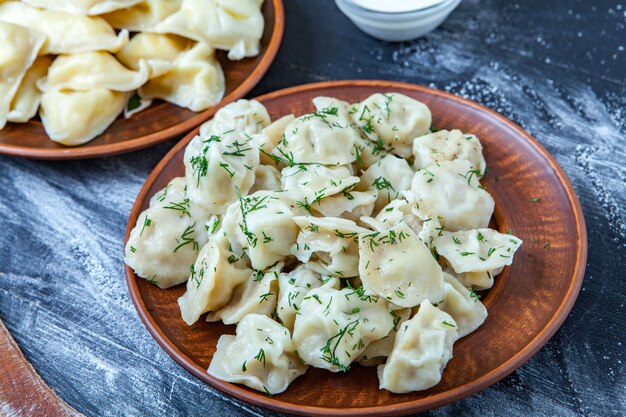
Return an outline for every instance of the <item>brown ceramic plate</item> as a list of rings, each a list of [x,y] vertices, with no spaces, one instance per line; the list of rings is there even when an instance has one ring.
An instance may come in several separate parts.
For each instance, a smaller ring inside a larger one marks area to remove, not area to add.
[[[455,128],[474,133],[482,140],[488,172],[483,182],[495,199],[496,209],[492,223],[501,231],[509,229],[524,241],[512,264],[499,275],[493,288],[482,296],[490,315],[483,326],[454,345],[454,357],[449,363],[439,384],[427,391],[398,395],[379,390],[375,368],[366,368],[356,365],[349,372],[336,374],[313,368],[292,383],[286,392],[272,397],[243,387],[215,379],[206,373],[220,334],[234,334],[235,327],[201,321],[190,328],[182,321],[176,301],[185,291],[184,285],[164,291],[135,276],[131,268],[126,267],[127,280],[131,296],[141,318],[155,339],[171,357],[197,377],[224,392],[253,404],[288,413],[316,415],[402,415],[439,407],[472,394],[489,386],[518,368],[546,343],[566,318],[574,303],[583,279],[587,253],[586,229],[580,205],[568,179],[556,162],[540,144],[519,127],[503,117],[475,103],[438,91],[418,86],[384,81],[343,81],[307,85],[282,90],[259,97],[273,118],[291,113],[299,115],[314,110],[310,100],[319,95],[336,97],[348,101],[362,100],[374,92],[396,91],[413,97],[427,104],[433,113],[433,125],[442,128]],[[139,195],[129,218],[126,239],[141,211],[147,208],[150,197],[165,186],[174,177],[184,175],[183,154],[186,145],[197,132],[192,132],[166,155],[149,177]]]
[[[39,119],[35,118],[26,123],[20,124],[9,123],[0,133],[0,154],[16,155],[30,158],[56,160],[89,158],[113,155],[145,148],[182,134],[210,119],[218,108],[246,95],[260,80],[268,70],[278,51],[284,30],[284,10],[282,0],[265,0],[262,10],[265,20],[265,28],[261,43],[261,50],[258,56],[238,61],[227,60],[226,52],[218,51],[217,56],[223,68],[226,79],[226,91],[222,102],[214,108],[198,113],[158,100],[149,108],[126,119],[122,115],[101,135],[86,144],[75,147],[67,147],[54,142],[49,139]]]

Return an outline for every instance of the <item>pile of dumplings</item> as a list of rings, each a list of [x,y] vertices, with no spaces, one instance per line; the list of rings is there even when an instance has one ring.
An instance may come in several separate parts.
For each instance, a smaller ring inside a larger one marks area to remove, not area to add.
[[[378,367],[379,387],[398,394],[427,389],[439,383],[456,341],[477,329],[488,315],[476,291],[488,289],[522,243],[519,238],[488,228],[495,202],[479,181],[487,169],[478,137],[456,130],[431,131],[431,111],[422,103],[399,93],[377,93],[354,105],[328,96],[314,99],[315,113],[300,116],[288,115],[272,122],[265,107],[260,102],[241,100],[220,109],[189,144],[184,154],[185,176],[176,178],[152,198],[149,208],[141,213],[125,247],[125,262],[141,277],[164,289],[186,282],[186,292],[178,301],[183,321],[192,326],[206,312],[206,321],[237,325],[236,336],[222,335],[208,372],[215,377],[271,394],[282,392],[311,366],[335,372],[348,371],[353,363]]]
[[[84,144],[104,132],[123,111],[127,117],[148,107],[155,98],[198,112],[219,104],[225,92],[225,76],[215,54],[216,49],[226,50],[231,61],[258,55],[265,22],[261,10],[262,0],[76,0],[66,1],[44,0],[0,1],[0,130],[9,122],[24,123],[36,116],[38,111],[47,134],[53,141],[69,146]]]

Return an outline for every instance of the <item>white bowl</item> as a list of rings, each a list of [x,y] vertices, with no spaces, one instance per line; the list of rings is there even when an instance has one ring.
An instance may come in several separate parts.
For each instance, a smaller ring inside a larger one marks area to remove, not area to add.
[[[417,38],[430,32],[439,26],[458,5],[461,0],[446,0],[432,6],[419,10],[403,12],[383,12],[362,7],[349,0],[336,0],[337,7],[357,26],[366,33],[376,38],[388,41],[405,41]]]

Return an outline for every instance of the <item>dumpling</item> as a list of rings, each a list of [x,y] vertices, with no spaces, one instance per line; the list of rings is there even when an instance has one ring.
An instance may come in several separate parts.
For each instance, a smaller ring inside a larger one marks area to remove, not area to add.
[[[258,144],[259,149],[261,153],[260,157],[262,164],[277,167],[278,163],[272,154],[276,145],[282,140],[286,127],[296,118],[292,115],[287,115],[273,122],[262,130],[259,134],[255,135],[255,140]]]
[[[299,376],[306,372],[307,366],[303,364],[294,348],[288,329],[264,315],[250,314],[237,325],[236,336],[222,335],[218,341],[217,347],[208,369],[209,374],[223,381],[242,384],[256,390],[272,395],[285,391],[290,383]]]
[[[52,59],[46,56],[38,57],[26,73],[11,103],[10,110],[8,114],[8,121],[18,123],[24,123],[36,116],[41,100],[41,91],[36,87],[36,82],[47,74],[48,69],[52,62]]]
[[[401,222],[384,232],[365,233],[359,234],[359,274],[366,290],[371,293],[378,295],[402,307],[413,307],[425,300],[436,302],[442,299],[444,286],[442,269],[426,246],[406,223]]]
[[[162,75],[172,69],[174,61],[184,52],[190,49],[194,45],[192,41],[173,35],[164,35],[149,33],[140,33],[132,37],[130,41],[116,56],[125,66],[135,71],[139,71],[142,65],[142,61],[146,61],[150,68],[150,77],[151,79]]]
[[[321,218],[310,216],[297,216],[292,218],[300,229],[296,242],[291,248],[291,252],[300,262],[307,263],[312,259],[319,261],[310,263],[309,267],[324,275],[336,276],[344,278],[353,277],[359,275],[358,264],[359,250],[358,239],[359,233],[367,233],[371,231],[358,226],[353,222],[347,219],[327,217]]]
[[[0,2],[0,21],[12,23],[31,28],[46,36],[47,41],[38,53],[42,55],[51,54],[72,54],[93,51],[104,51],[117,52],[128,43],[129,35],[128,31],[123,30],[117,35],[111,26],[101,18],[75,15],[63,12],[52,11],[34,8],[24,3],[16,1]]]
[[[413,142],[412,152],[415,159],[413,167],[417,169],[423,168],[446,161],[450,161],[460,159],[468,161],[473,169],[477,170],[477,175],[479,178],[483,176],[486,170],[486,164],[482,152],[482,145],[476,136],[471,134],[464,134],[459,130],[455,130],[450,131],[446,130],[442,130],[416,138]]]
[[[227,304],[217,310],[208,313],[207,317],[207,321],[211,322],[220,320],[225,324],[234,324],[240,322],[246,315],[253,314],[261,314],[272,318],[275,313],[277,304],[278,288],[278,280],[279,274],[285,264],[281,262],[264,271],[254,271],[248,279],[234,288],[231,298]]]
[[[521,244],[522,240],[512,235],[500,233],[492,229],[483,228],[473,230],[450,233],[445,231],[442,236],[435,239],[434,244],[438,253],[446,258],[456,273],[475,272],[484,272],[496,270],[512,263],[514,254]]]
[[[379,142],[381,147],[385,147],[394,153],[405,158],[411,155],[413,139],[428,133],[431,123],[431,113],[427,106],[414,99],[398,93],[378,93],[369,97],[362,102],[355,105],[351,116],[354,121],[373,143]]]
[[[473,291],[468,289],[452,275],[444,273],[444,278],[445,284],[443,301],[436,306],[444,312],[448,313],[454,320],[457,326],[458,337],[461,338],[471,333],[481,326],[487,317],[487,310],[480,300],[480,296]]]
[[[356,360],[370,343],[388,335],[394,325],[388,303],[384,300],[366,293],[361,289],[345,288],[341,290],[323,287],[310,290],[300,305],[300,314],[296,316],[292,340],[299,355],[305,363],[318,368],[327,369],[332,372],[347,371],[352,362]]]
[[[377,189],[378,195],[374,209],[377,213],[386,205],[392,201],[400,197],[402,192],[410,189],[413,176],[413,171],[405,159],[396,157],[395,155],[387,155],[378,162],[371,165],[363,174],[361,178],[361,182],[358,188],[359,190],[368,189]]]
[[[148,32],[154,29],[157,24],[166,18],[179,10],[183,0],[144,0],[132,7],[114,11],[100,16],[104,19],[112,26],[117,29],[126,29],[133,32]]]
[[[296,315],[300,314],[300,306],[304,298],[311,289],[325,287],[339,289],[340,285],[339,278],[328,276],[324,276],[308,268],[306,264],[303,264],[294,270],[288,273],[281,273],[278,278],[279,292],[279,296],[276,309],[277,316],[281,320],[282,324],[292,331],[294,326]]]
[[[235,255],[226,249],[224,239],[218,236],[209,238],[207,243],[203,246],[191,269],[191,274],[188,279],[186,293],[177,300],[183,320],[189,325],[195,323],[203,313],[219,309],[227,304],[231,298],[234,288],[248,280],[253,271],[243,265]]]
[[[287,166],[304,163],[315,163],[325,165],[343,165],[353,163],[356,159],[354,146],[360,134],[349,122],[341,118],[337,107],[319,110],[315,113],[304,115],[293,120],[286,128],[283,138],[274,149],[273,154],[275,159]]]
[[[241,196],[239,200],[229,206],[222,220],[224,229],[234,252],[240,255],[245,252],[250,259],[252,267],[256,270],[262,270],[284,259],[291,254],[290,250],[298,235],[298,228],[292,219],[294,214],[287,203],[283,201],[281,193],[269,191],[260,191],[247,196]]]
[[[191,201],[183,194],[174,188],[170,192],[166,191],[162,198],[155,200],[153,205],[140,214],[127,242],[125,250],[125,261],[127,265],[134,269],[137,275],[148,280],[161,288],[168,288],[186,281],[199,251],[207,241],[207,236],[205,224],[208,217],[204,211]]]
[[[490,194],[480,185],[477,176],[478,171],[466,160],[456,160],[452,161],[442,161],[441,163],[417,170],[412,181],[411,190],[413,207],[427,217],[440,217],[447,230],[451,231],[475,229],[487,227],[494,209],[494,201]]]
[[[202,43],[198,43],[191,49],[180,54],[173,64],[173,68],[160,77],[153,78],[139,89],[139,95],[144,99],[161,99],[196,112],[200,112],[216,105],[222,100],[225,92],[225,77],[220,64],[215,57],[215,50]]]
[[[166,18],[153,28],[154,32],[176,34],[208,44],[218,49],[229,50],[228,59],[237,60],[258,55],[260,48],[260,40],[263,34],[264,26],[264,19],[260,8],[262,1],[256,0],[183,0],[179,10]]]
[[[203,139],[208,139],[214,135],[219,135],[234,129],[239,131],[248,137],[259,133],[271,123],[271,120],[267,110],[259,101],[252,100],[241,99],[218,110],[213,118],[201,126],[199,134]]]
[[[470,288],[477,290],[483,290],[488,289],[492,287],[494,283],[494,277],[498,275],[502,270],[504,268],[498,268],[498,269],[490,271],[469,272],[461,273],[457,273],[451,268],[448,272],[454,275],[465,287]]]
[[[87,142],[104,132],[124,109],[128,98],[128,93],[117,92],[102,88],[88,91],[53,91],[42,93],[41,100],[40,116],[46,132],[50,139],[67,146],[76,146]]]
[[[259,165],[255,172],[255,181],[250,191],[251,194],[261,190],[277,191],[281,191],[281,178],[280,173],[277,169],[272,166],[264,165]]]
[[[205,139],[201,136],[197,136],[190,142],[185,151],[184,160],[186,170],[187,192],[191,200],[203,207],[211,214],[224,214],[231,203],[238,200],[238,195],[246,195],[254,183],[256,170],[259,164],[259,154],[247,136],[236,130],[231,130],[219,136],[213,135]]]
[[[134,6],[143,0],[66,0],[62,1],[54,0],[23,0],[23,2],[31,6],[49,10],[71,13],[77,15],[98,15],[116,10]]]
[[[448,314],[434,307],[428,300],[424,300],[415,316],[402,324],[396,336],[393,348],[385,364],[378,367],[378,373],[380,389],[385,389],[398,394],[428,389],[440,382],[443,370],[453,355],[452,348],[458,337],[457,326],[453,318]]]
[[[57,91],[88,91],[101,88],[119,92],[128,92],[136,90],[146,82],[151,74],[146,61],[140,61],[140,69],[136,71],[129,70],[125,67],[112,55],[106,52],[86,52],[69,55],[63,55],[54,60],[48,71],[47,77],[38,82],[38,87],[42,92]]]
[[[318,209],[322,200],[331,196],[344,193],[353,188],[359,181],[358,177],[352,176],[348,168],[343,166],[335,167],[327,167],[323,165],[315,164],[300,164],[290,167],[284,168],[281,173],[282,189],[286,191],[291,199],[300,207],[304,208],[310,214],[312,209]]]
[[[357,360],[362,366],[371,367],[383,364],[393,348],[394,343],[397,331],[402,324],[409,319],[412,313],[412,309],[408,308],[405,308],[389,312],[393,319],[394,326],[387,336],[375,341],[368,345]]]
[[[37,34],[24,27],[13,24],[0,22],[0,129],[4,128],[11,105],[13,99],[16,95],[24,77],[28,70],[36,59],[38,53],[45,41],[44,37]]]

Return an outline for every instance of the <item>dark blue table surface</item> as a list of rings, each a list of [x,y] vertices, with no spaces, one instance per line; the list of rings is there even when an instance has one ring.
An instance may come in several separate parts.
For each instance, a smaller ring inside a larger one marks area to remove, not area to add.
[[[397,44],[379,42],[359,32],[338,10],[331,0],[286,0],[286,32],[276,63],[250,96],[302,83],[339,79],[391,79],[435,87],[477,101],[505,115],[531,133],[553,154],[570,178],[583,206],[589,237],[589,255],[586,274],[578,301],[561,329],[540,352],[513,374],[478,394],[424,415],[429,416],[622,416],[626,414],[626,327],[624,323],[626,284],[626,1],[465,0],[438,30],[416,41]],[[88,416],[136,416],[275,415],[223,395],[191,376],[159,348],[140,322],[127,293],[122,266],[123,237],[129,211],[144,180],[175,140],[150,149],[120,156],[87,161],[45,162],[0,156],[0,315],[27,357],[49,385],[72,406]]]

